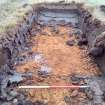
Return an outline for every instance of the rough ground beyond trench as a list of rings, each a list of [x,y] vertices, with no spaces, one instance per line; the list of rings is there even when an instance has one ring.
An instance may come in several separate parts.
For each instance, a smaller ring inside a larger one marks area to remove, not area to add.
[[[46,26],[34,35],[31,38],[28,43],[30,47],[30,51],[21,52],[19,56],[23,56],[27,58],[27,59],[22,62],[22,64],[16,64],[15,67],[18,72],[23,73],[32,72],[33,77],[26,79],[28,80],[24,82],[24,85],[55,85],[53,84],[59,85],[72,84],[72,81],[70,80],[70,76],[75,75],[92,76],[96,76],[100,73],[98,68],[96,64],[95,65],[87,54],[87,50],[86,46],[83,46],[82,48],[77,45],[77,38],[78,36],[71,34],[72,32],[72,28],[65,26],[59,26],[55,32],[53,29],[55,27],[48,27]],[[78,90],[64,89],[46,89],[42,90],[30,89],[23,90],[28,94],[29,99],[33,101],[39,100],[40,101],[44,101],[44,103],[48,103],[48,105],[86,105],[81,103],[86,103],[88,100],[86,94]],[[42,72],[44,68],[45,68],[49,75],[42,77],[39,72]],[[72,45],[73,44],[72,46],[67,45],[67,43],[66,43],[69,39]]]

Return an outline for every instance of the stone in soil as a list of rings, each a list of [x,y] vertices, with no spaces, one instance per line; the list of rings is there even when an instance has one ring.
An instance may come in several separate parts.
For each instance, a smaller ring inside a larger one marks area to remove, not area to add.
[[[48,104],[44,104],[44,103],[40,101],[36,101],[35,103],[34,101],[34,105],[46,105]]]
[[[46,77],[50,75],[52,70],[51,69],[50,67],[46,66],[41,66],[40,70],[38,70],[38,75],[45,77]]]
[[[71,100],[69,96],[65,96],[64,98],[64,102],[65,101],[67,105],[71,105]]]
[[[76,77],[76,75],[72,75],[70,78],[70,79],[72,82],[72,84],[76,85],[80,84],[80,80],[81,82],[80,78]]]
[[[75,42],[74,40],[68,40],[66,43],[67,45],[72,46],[76,43]]]
[[[19,83],[23,81],[23,79],[22,74],[16,73],[13,74],[15,75],[10,76],[8,81],[12,84],[13,83]]]
[[[78,96],[78,92],[79,94],[78,90],[74,90],[71,94],[71,95],[69,96],[74,97]]]
[[[105,14],[105,5],[101,5],[100,7],[101,11],[103,11]]]
[[[73,29],[72,30],[71,34],[75,35],[80,37],[83,33],[82,32],[80,29],[75,29],[77,28]]]
[[[87,39],[85,38],[81,38],[83,39],[79,39],[77,44],[80,46],[83,45],[87,45],[88,43]]]
[[[90,49],[89,54],[90,55],[95,56],[93,57],[98,57],[103,55],[104,53],[104,49],[101,47],[94,47]]]

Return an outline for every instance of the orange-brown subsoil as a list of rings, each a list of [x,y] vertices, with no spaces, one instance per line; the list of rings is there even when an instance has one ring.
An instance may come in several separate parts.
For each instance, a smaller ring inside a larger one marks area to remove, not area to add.
[[[33,36],[30,41],[32,44],[31,51],[22,53],[22,55],[27,55],[30,53],[37,53],[42,54],[44,61],[42,62],[37,62],[33,60],[30,60],[21,65],[18,65],[15,67],[18,72],[33,72],[33,75],[32,80],[27,80],[26,84],[37,85],[44,85],[48,84],[52,85],[53,84],[62,85],[70,83],[70,78],[67,76],[74,74],[90,76],[98,75],[99,74],[99,70],[96,64],[93,63],[88,55],[87,56],[86,46],[84,46],[84,49],[82,49],[77,45],[77,41],[75,35],[72,35],[68,34],[72,29],[68,27],[61,26],[59,27],[58,28],[58,32],[56,33],[51,31],[51,27],[44,27],[41,32],[37,33],[37,36]],[[46,89],[42,90],[29,89],[31,90],[24,90],[28,93],[29,99],[31,99],[33,101],[38,100],[42,100],[50,105],[70,105],[66,103],[65,104],[64,97],[67,96],[72,98],[73,91],[75,95],[76,94],[75,92],[77,91],[77,97],[73,97],[74,101],[72,101],[72,105],[81,105],[81,101],[82,102],[87,98],[84,94],[75,90],[58,89],[50,90]],[[43,65],[48,65],[51,69],[52,70],[50,76],[46,78],[43,78],[37,75],[37,70]],[[74,40],[75,42],[73,46],[68,46],[65,42],[69,40]]]

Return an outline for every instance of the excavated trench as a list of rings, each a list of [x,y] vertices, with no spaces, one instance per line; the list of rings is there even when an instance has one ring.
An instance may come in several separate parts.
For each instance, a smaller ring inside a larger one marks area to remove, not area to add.
[[[33,10],[26,13],[26,17],[23,18],[23,21],[19,22],[14,29],[9,30],[5,33],[1,33],[0,48],[1,46],[0,59],[0,67],[1,65],[0,74],[0,105],[104,105],[105,95],[104,91],[105,91],[104,81],[105,79],[100,70],[100,63],[98,63],[104,55],[103,52],[104,49],[101,41],[101,46],[99,46],[101,40],[99,40],[97,45],[97,39],[96,34],[100,35],[104,31],[104,27],[99,20],[93,19],[91,14],[83,8],[81,4],[61,4],[38,4],[33,6]],[[68,84],[79,85],[88,85],[90,88],[82,89],[19,89],[18,86],[25,85],[39,85],[37,86],[46,85],[70,85]]]

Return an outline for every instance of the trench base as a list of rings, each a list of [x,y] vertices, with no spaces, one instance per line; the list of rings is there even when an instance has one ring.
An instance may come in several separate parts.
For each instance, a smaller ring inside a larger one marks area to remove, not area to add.
[[[81,49],[76,43],[76,37],[77,36],[68,34],[69,33],[72,31],[72,28],[67,26],[59,26],[57,27],[58,31],[58,33],[52,31],[53,27],[44,26],[42,30],[41,28],[41,32],[38,32],[37,35],[32,37],[30,41],[31,45],[31,50],[27,52],[21,53],[20,52],[20,56],[25,56],[29,58],[27,60],[22,62],[22,64],[17,64],[15,67],[16,71],[20,73],[27,73],[32,72],[32,78],[27,80],[23,85],[52,85],[56,84],[57,85],[61,85],[72,84],[72,81],[70,80],[70,76],[77,74],[77,75],[90,76],[95,76],[100,74],[98,73],[100,73],[98,68],[91,60],[86,53],[86,46],[84,46],[84,49]],[[49,89],[39,90],[33,89],[29,89],[27,92],[29,100],[35,101],[38,100],[43,101],[49,105],[68,105],[66,101],[65,103],[65,97],[73,98],[71,102],[74,105],[81,105],[82,101],[86,101],[87,95],[81,92],[80,92],[77,90],[74,91],[70,89],[66,90],[67,89],[53,89],[55,90]],[[38,74],[38,71],[41,71],[44,66],[49,73],[49,77],[45,75],[44,77]],[[72,41],[73,41],[73,46],[70,46],[65,43],[69,40]],[[72,97],[73,92],[78,92],[75,94],[78,94],[77,97]]]

